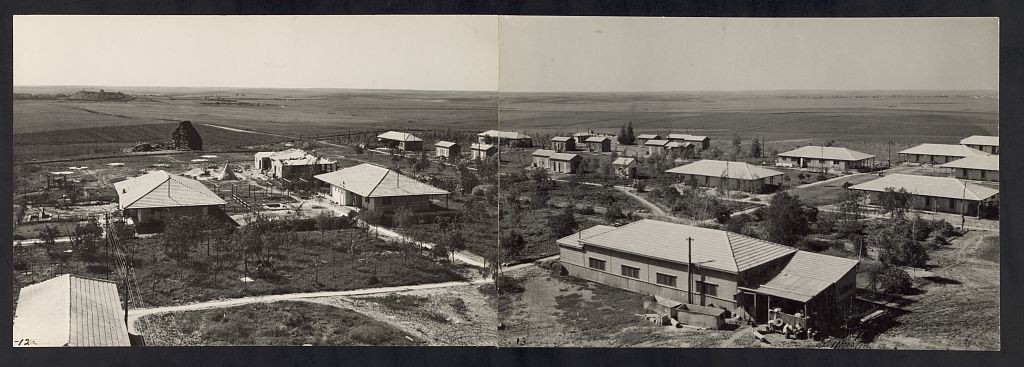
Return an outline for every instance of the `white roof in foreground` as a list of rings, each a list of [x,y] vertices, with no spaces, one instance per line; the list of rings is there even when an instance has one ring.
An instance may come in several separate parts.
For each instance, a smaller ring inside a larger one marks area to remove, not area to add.
[[[710,268],[733,273],[737,273],[794,253],[795,249],[778,244],[730,232],[675,223],[645,219],[618,227],[589,229],[580,234],[575,234],[559,239],[558,243],[570,246],[589,245],[661,260],[684,264],[688,263],[687,244],[686,239],[692,237],[692,259],[694,263],[701,263],[701,267]]]
[[[855,190],[882,192],[891,187],[897,190],[901,188],[915,195],[959,199],[964,198],[968,200],[978,201],[990,198],[998,194],[998,189],[983,185],[968,182],[952,177],[943,177],[897,174],[891,174],[878,179],[849,187]]]
[[[407,141],[423,141],[423,140],[409,133],[400,132],[394,131],[389,131],[378,135],[378,138],[382,139],[398,141],[406,142]]]
[[[734,179],[751,180],[774,176],[783,175],[781,172],[743,162],[735,162],[705,159],[667,170],[668,173],[685,174],[704,176],[719,177],[723,176]]]
[[[65,274],[21,289],[14,319],[13,332],[14,341],[28,339],[29,346],[51,347],[70,346],[74,347],[87,346],[131,346],[116,283]]]
[[[858,161],[876,157],[875,156],[846,148],[840,147],[828,147],[808,145],[782,153],[777,154],[778,156],[817,159],[833,160],[838,161]]]
[[[119,199],[119,208],[124,209],[153,208],[222,205],[227,203],[199,181],[158,170],[147,173],[141,176],[114,183]]]
[[[999,136],[991,136],[975,135],[962,139],[959,144],[972,145],[998,146],[999,146]]]
[[[966,157],[940,165],[940,167],[949,168],[961,168],[994,171],[999,171],[999,155],[990,155],[986,156],[972,156]]]
[[[939,144],[926,143],[897,152],[900,154],[914,154],[940,156],[957,156],[962,157],[980,155],[988,155],[988,153],[959,144]]]
[[[415,180],[390,169],[371,164],[365,163],[355,166],[314,176],[314,178],[332,185],[337,186],[364,197],[386,197],[424,195],[445,195],[449,192]]]

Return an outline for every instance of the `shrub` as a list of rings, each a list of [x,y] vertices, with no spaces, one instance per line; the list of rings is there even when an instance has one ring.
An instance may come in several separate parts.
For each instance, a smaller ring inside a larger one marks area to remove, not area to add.
[[[905,266],[924,267],[928,259],[928,255],[925,246],[921,243],[913,240],[913,239],[900,236],[894,236],[888,243],[882,251],[879,259],[884,263],[894,265]]]
[[[824,241],[814,239],[805,237],[798,240],[794,247],[798,249],[807,251],[816,252],[820,252],[828,249],[831,247],[829,243]]]
[[[606,208],[604,215],[604,219],[610,222],[614,222],[620,219],[626,217],[617,203],[613,203],[613,204]]]
[[[577,213],[583,215],[592,215],[596,213],[595,209],[591,206],[586,206],[575,209]]]
[[[958,230],[954,226],[948,222],[944,220],[940,220],[935,222],[932,226],[934,231],[938,231],[941,236],[946,237],[951,237],[956,236],[960,234]]]
[[[349,338],[358,342],[370,345],[381,345],[399,336],[398,333],[387,325],[380,322],[374,322],[356,326],[349,331]]]
[[[907,294],[913,289],[912,280],[909,274],[904,270],[900,268],[892,266],[883,268],[878,274],[877,281],[879,286],[885,293],[897,295]]]
[[[738,233],[742,233],[746,223],[752,220],[752,216],[748,214],[742,214],[735,216],[731,217],[726,223],[726,230],[731,232]]]

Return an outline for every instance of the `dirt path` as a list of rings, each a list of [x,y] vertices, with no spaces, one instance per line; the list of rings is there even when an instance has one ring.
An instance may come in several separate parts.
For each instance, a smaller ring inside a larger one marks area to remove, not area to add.
[[[283,137],[291,139],[295,139],[297,137],[288,135],[262,132],[251,130],[235,128],[205,123],[199,125],[201,125],[230,131],[254,134],[266,135],[270,136]]]
[[[658,206],[633,192],[630,188],[622,186],[614,186],[615,189],[629,196],[638,202],[642,204],[650,210],[652,214],[659,216],[667,216],[666,212]]]

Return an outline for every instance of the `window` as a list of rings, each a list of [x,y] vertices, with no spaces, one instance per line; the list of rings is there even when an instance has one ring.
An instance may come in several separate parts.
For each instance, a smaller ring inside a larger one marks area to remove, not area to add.
[[[622,265],[621,268],[621,274],[628,277],[635,278],[639,278],[639,275],[640,269],[638,268]]]
[[[718,285],[716,284],[708,283],[700,281],[696,282],[698,293],[711,296],[718,296]]]
[[[664,285],[672,287],[676,287],[677,277],[664,274],[660,273],[656,273],[656,284]]]
[[[986,180],[986,172],[985,170],[981,170],[980,173],[980,178],[984,180],[985,178]]]
[[[953,199],[948,199],[949,207],[949,209],[954,209],[956,208],[955,204],[955,200]]]
[[[589,267],[595,269],[604,271],[606,262],[603,260],[596,259],[594,258],[590,258],[589,261]]]

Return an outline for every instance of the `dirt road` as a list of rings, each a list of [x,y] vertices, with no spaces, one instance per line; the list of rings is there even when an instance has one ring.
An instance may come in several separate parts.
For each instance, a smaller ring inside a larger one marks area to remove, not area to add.
[[[263,132],[229,127],[204,123],[199,125],[201,125],[230,131],[254,134],[273,136],[279,137],[283,137],[291,139],[295,139],[297,137],[287,135]]]

